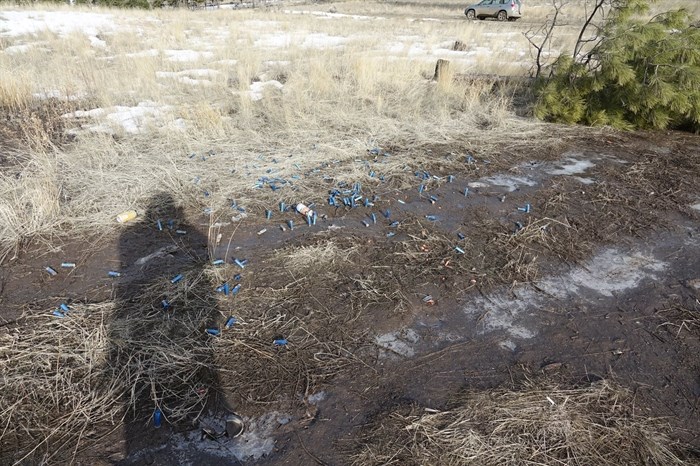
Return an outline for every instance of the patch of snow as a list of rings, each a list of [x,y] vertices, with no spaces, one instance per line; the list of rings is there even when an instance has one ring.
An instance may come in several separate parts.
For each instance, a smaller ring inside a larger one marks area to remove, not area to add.
[[[84,96],[82,95],[67,95],[63,92],[55,89],[49,90],[42,92],[32,94],[34,98],[42,100],[51,99],[51,98],[67,100],[72,101],[78,100]]]
[[[271,86],[276,88],[280,90],[283,89],[283,84],[275,80],[268,81],[255,82],[251,84],[249,94],[251,100],[256,101],[263,99],[265,88]]]
[[[412,329],[405,329],[403,330],[397,331],[377,336],[375,339],[376,344],[380,347],[405,357],[412,357],[415,353],[413,345],[419,341],[419,335]]]
[[[34,34],[46,30],[62,35],[76,31],[82,32],[93,37],[101,31],[111,31],[115,29],[113,15],[109,14],[74,11],[70,12],[53,11],[49,12],[35,11],[2,11],[0,15],[0,35],[9,36],[15,36],[27,34]]]
[[[22,44],[20,45],[16,45],[10,46],[4,49],[4,52],[8,54],[13,54],[24,53],[31,49],[33,45],[27,44]]]
[[[331,36],[327,34],[323,33],[314,33],[306,35],[301,47],[312,48],[327,48],[337,47],[342,45],[349,41],[347,38],[339,36]]]
[[[658,273],[667,269],[668,264],[653,257],[639,252],[627,254],[617,249],[609,248],[600,252],[582,267],[578,267],[563,275],[546,278],[537,284],[543,293],[527,287],[515,288],[512,293],[501,290],[484,297],[476,297],[463,309],[467,315],[477,317],[480,326],[478,333],[482,334],[498,331],[504,331],[508,337],[500,344],[509,350],[513,339],[530,339],[536,335],[542,309],[559,307],[561,302],[575,299],[598,304],[600,297],[613,297],[614,293],[628,291],[640,286],[644,280],[655,278]]]
[[[292,42],[292,35],[285,33],[280,33],[276,34],[260,34],[254,42],[254,47],[265,48],[282,48],[289,47]]]
[[[83,128],[90,131],[103,132],[111,132],[110,126],[117,126],[130,133],[139,133],[150,123],[165,112],[170,110],[170,106],[165,106],[157,104],[153,102],[148,101],[139,103],[136,107],[117,106],[106,109],[104,108],[97,108],[85,111],[81,110],[62,115],[65,118],[89,118],[106,120],[108,124],[90,125]]]
[[[149,49],[141,51],[129,53],[125,53],[123,56],[131,58],[146,57],[153,57],[158,56],[160,52],[156,49]]]
[[[696,210],[700,211],[700,203],[695,203],[697,204],[691,205],[691,208]]]
[[[195,61],[204,58],[210,58],[214,55],[212,52],[208,51],[182,50],[178,49],[167,49],[163,51],[167,57],[171,61],[180,62]]]
[[[595,165],[592,161],[588,160],[583,160],[572,158],[567,158],[565,162],[561,163],[559,168],[547,170],[547,173],[554,175],[568,175],[581,174],[590,168],[594,167]]]
[[[324,400],[327,398],[327,394],[324,390],[319,392],[311,395],[309,395],[307,399],[310,404],[315,405]]]
[[[538,183],[536,181],[528,177],[522,177],[506,175],[500,175],[500,174],[485,179],[485,181],[492,185],[506,188],[508,192],[512,192],[518,189],[521,185],[528,186],[534,186]]]
[[[213,63],[218,64],[230,66],[236,65],[238,62],[238,60],[232,59],[222,59],[224,60],[219,60]]]
[[[503,348],[512,351],[516,351],[514,350],[518,347],[517,346],[512,340],[504,340],[499,343],[499,346]]]

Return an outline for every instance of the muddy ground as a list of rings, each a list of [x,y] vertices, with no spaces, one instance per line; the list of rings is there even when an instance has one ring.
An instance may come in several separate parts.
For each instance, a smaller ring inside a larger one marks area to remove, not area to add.
[[[59,303],[99,303],[136,289],[153,269],[170,278],[186,267],[224,258],[226,277],[240,274],[241,292],[223,303],[217,318],[250,312],[292,316],[304,324],[259,334],[259,349],[236,361],[241,366],[260,353],[271,359],[220,374],[220,388],[229,406],[246,420],[248,430],[238,438],[202,438],[201,427],[222,430],[224,414],[212,408],[194,423],[154,429],[147,418],[124,431],[114,426],[95,426],[96,434],[71,452],[73,462],[87,464],[348,464],[364,433],[388,410],[407,403],[441,410],[462,389],[510,386],[523,377],[554,377],[563,384],[575,385],[602,378],[612,379],[634,391],[639,414],[667,419],[675,439],[684,443],[689,464],[700,449],[700,327],[700,137],[681,133],[582,133],[554,147],[506,150],[499,157],[482,155],[468,143],[420,148],[383,147],[379,154],[357,154],[377,176],[360,190],[374,205],[351,208],[316,201],[317,224],[307,227],[302,216],[270,206],[273,218],[267,220],[263,209],[249,209],[246,217],[212,228],[208,216],[188,214],[186,235],[176,235],[177,225],[158,231],[154,218],[141,218],[139,233],[126,241],[123,234],[29,244],[2,264],[0,295],[4,330],[15,331],[28,324],[19,315],[47,314]],[[427,173],[417,172],[413,189],[393,190],[390,175],[380,181],[382,159],[410,150]],[[214,359],[223,367],[236,356],[214,343]],[[149,267],[135,267],[136,260],[167,247],[166,253],[149,260]],[[331,172],[344,170],[334,166],[325,177],[329,190],[339,188]],[[272,339],[287,338],[287,347],[273,348]],[[314,336],[314,342],[301,344],[303,329]],[[292,261],[301,251],[311,252],[311,259]],[[233,264],[233,258],[249,260],[244,269]],[[60,269],[63,261],[76,262],[76,269]],[[121,270],[122,277],[107,278],[108,270]],[[47,264],[59,271],[56,277],[43,271]],[[288,204],[304,200],[288,192]]]

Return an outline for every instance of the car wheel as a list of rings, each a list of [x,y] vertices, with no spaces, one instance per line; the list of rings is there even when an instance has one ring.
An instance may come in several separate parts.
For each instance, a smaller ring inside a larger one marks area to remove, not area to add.
[[[507,15],[506,11],[502,10],[498,13],[497,17],[498,21],[504,21],[507,19]]]
[[[475,18],[475,11],[471,9],[466,11],[466,15],[467,19],[472,20],[476,19]]]

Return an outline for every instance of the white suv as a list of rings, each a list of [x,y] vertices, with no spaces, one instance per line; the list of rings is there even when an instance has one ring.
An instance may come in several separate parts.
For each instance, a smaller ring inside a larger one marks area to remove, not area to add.
[[[488,17],[495,18],[501,21],[509,20],[514,21],[521,17],[521,0],[482,0],[480,3],[469,6],[465,9],[465,14],[469,20],[473,20],[477,18],[482,20]]]

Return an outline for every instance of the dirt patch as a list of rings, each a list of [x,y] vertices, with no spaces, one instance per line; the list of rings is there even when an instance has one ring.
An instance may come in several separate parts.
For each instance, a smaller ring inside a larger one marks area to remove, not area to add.
[[[376,173],[371,183],[358,187],[344,175],[315,181],[335,195],[338,206],[316,201],[317,224],[309,226],[299,214],[263,203],[216,226],[201,213],[153,214],[117,236],[24,251],[3,265],[1,302],[4,310],[3,354],[8,368],[42,336],[47,355],[51,335],[64,334],[63,349],[74,355],[85,330],[104,343],[92,348],[102,381],[118,381],[102,416],[85,417],[90,436],[45,437],[54,424],[28,415],[41,407],[30,404],[13,419],[21,426],[29,418],[36,427],[28,437],[3,437],[3,455],[16,460],[39,445],[35,453],[95,462],[108,456],[122,464],[248,461],[269,464],[324,462],[348,465],[355,440],[376,432],[378,415],[394,405],[449,410],[456,394],[465,388],[486,393],[510,383],[514,366],[567,372],[570,381],[594,373],[635,392],[640,417],[668,416],[670,438],[697,447],[698,368],[697,293],[699,242],[697,203],[700,171],[697,136],[611,133],[588,138],[577,136],[541,151],[514,143],[502,148],[502,157],[485,157],[468,144],[383,149],[408,163],[396,177],[382,172],[384,154],[373,154],[366,168]],[[245,438],[200,438],[202,428],[220,432],[227,412],[238,412],[252,428]],[[57,380],[56,361],[65,359],[65,352],[45,360],[46,380]],[[54,419],[76,419],[71,404],[55,403]],[[109,395],[100,382],[82,386],[84,396]],[[73,308],[75,317],[60,319],[51,314],[61,302]],[[167,421],[160,431],[152,427],[154,406],[159,406]],[[418,423],[424,416],[399,409],[402,417]],[[105,367],[137,368],[129,374],[105,371]],[[44,387],[36,386],[31,398],[40,404]],[[61,369],[74,371],[81,360],[76,357]],[[76,262],[76,268],[60,268],[61,262]],[[114,333],[121,321],[129,332]],[[54,277],[44,270],[48,265],[58,272]],[[153,357],[159,347],[166,360]]]

